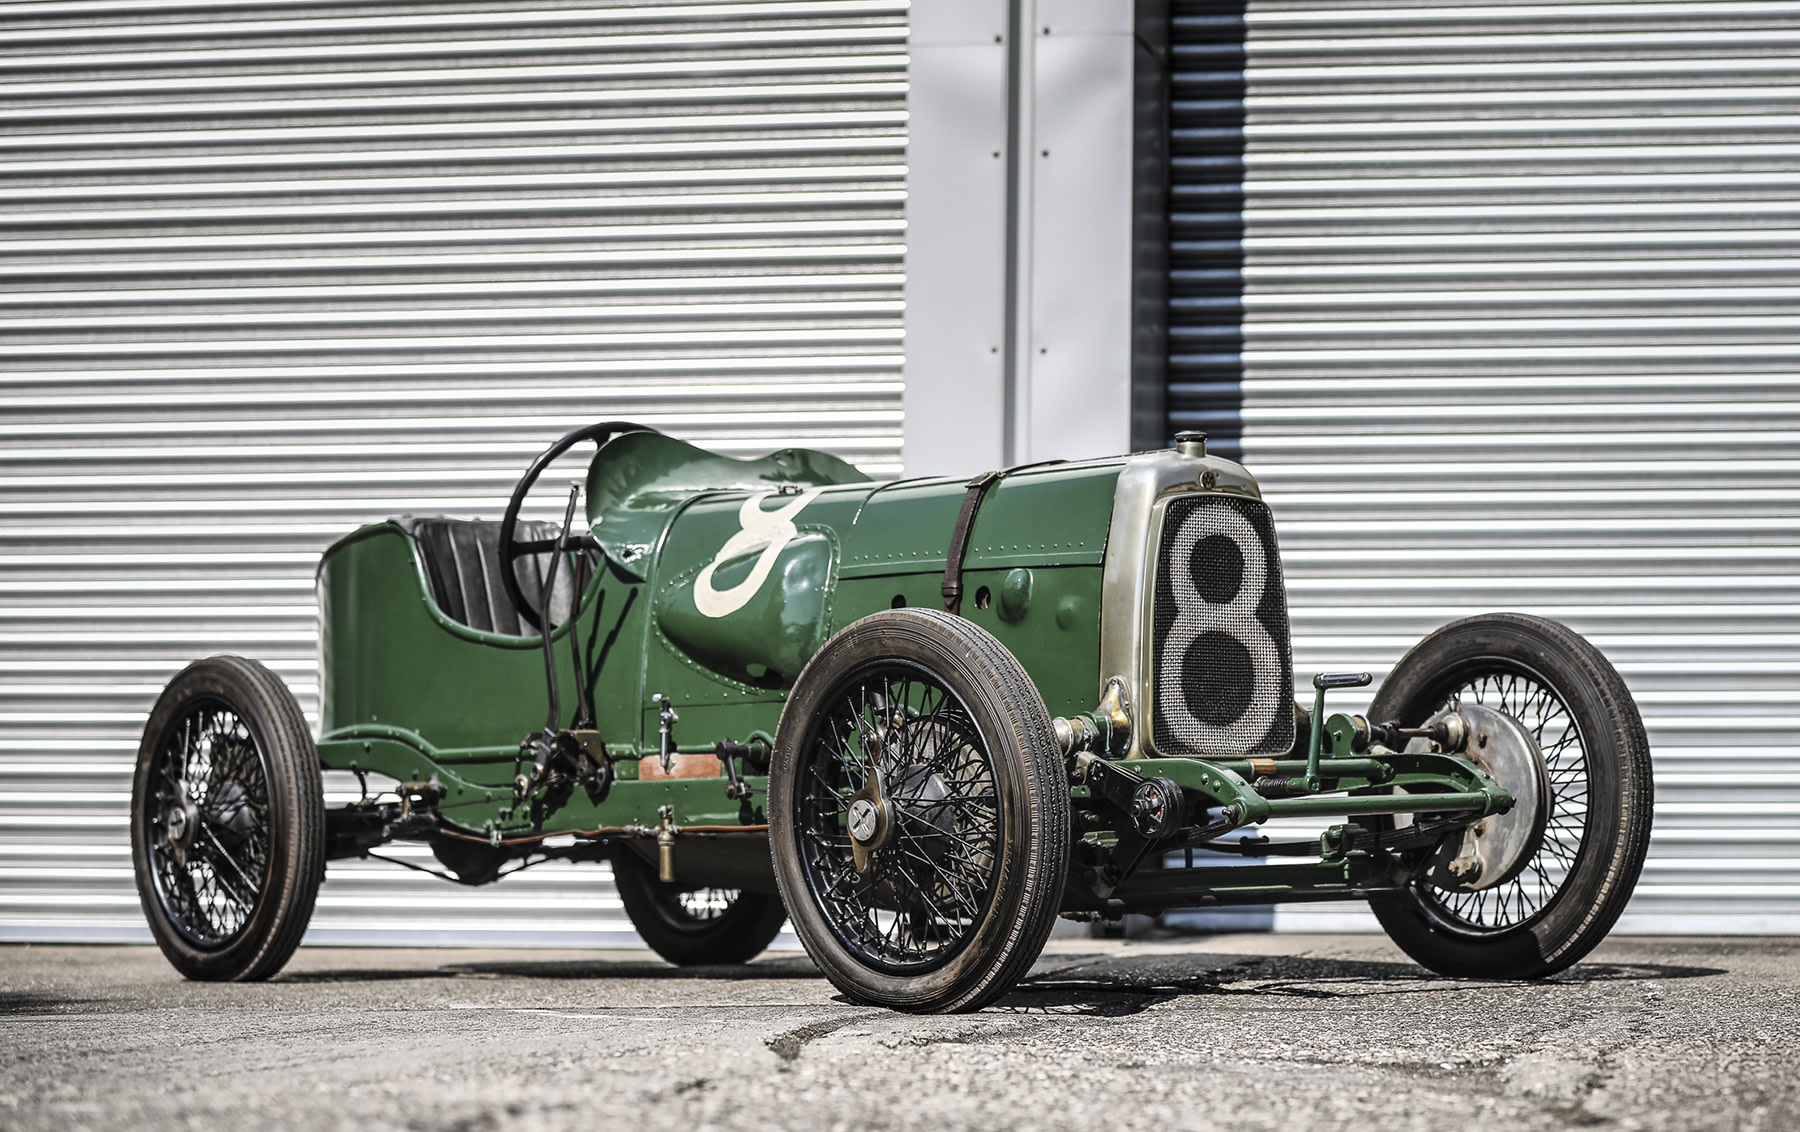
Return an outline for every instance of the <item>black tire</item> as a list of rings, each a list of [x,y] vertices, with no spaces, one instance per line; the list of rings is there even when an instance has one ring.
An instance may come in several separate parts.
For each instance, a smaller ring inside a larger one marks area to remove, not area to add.
[[[1009,989],[1039,956],[1056,917],[1068,866],[1070,826],[1067,774],[1042,698],[1016,658],[988,633],[962,618],[929,609],[905,608],[864,617],[832,638],[802,671],[780,721],[770,781],[770,837],[777,879],[796,933],[827,978],[853,1001],[907,1011],[943,1013],[978,1009]],[[859,873],[845,822],[853,795],[876,776],[888,783],[888,830]]]
[[[134,781],[130,824],[134,869],[141,902],[157,944],[176,969],[191,979],[251,981],[271,977],[291,958],[309,922],[325,867],[325,824],[320,766],[307,724],[296,700],[277,676],[259,663],[234,656],[219,656],[192,663],[170,682],[153,708],[142,737]]]
[[[669,962],[680,966],[746,963],[764,951],[779,932],[787,917],[778,896],[730,889],[684,887],[659,881],[654,869],[629,850],[623,848],[614,854],[613,867],[616,889],[634,927],[651,949]]]
[[[1648,848],[1653,814],[1653,781],[1648,741],[1637,709],[1624,680],[1596,648],[1565,626],[1543,618],[1498,612],[1454,622],[1429,635],[1403,657],[1385,681],[1370,711],[1371,720],[1416,726],[1460,697],[1505,711],[1524,724],[1542,749],[1549,772],[1552,797],[1542,844],[1519,877],[1481,893],[1450,893],[1416,879],[1403,894],[1371,898],[1372,909],[1393,941],[1422,965],[1449,976],[1524,980],[1553,974],[1577,962],[1605,938],[1631,897]]]

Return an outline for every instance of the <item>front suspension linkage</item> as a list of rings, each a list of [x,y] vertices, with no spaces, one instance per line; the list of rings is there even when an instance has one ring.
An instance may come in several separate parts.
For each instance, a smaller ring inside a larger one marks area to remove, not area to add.
[[[1121,813],[1127,819],[1108,855],[1099,867],[1093,885],[1095,894],[1106,899],[1137,869],[1154,845],[1177,834],[1184,827],[1187,807],[1180,785],[1167,778],[1147,779],[1111,761],[1083,752],[1073,759],[1072,778],[1088,786],[1094,795]]]

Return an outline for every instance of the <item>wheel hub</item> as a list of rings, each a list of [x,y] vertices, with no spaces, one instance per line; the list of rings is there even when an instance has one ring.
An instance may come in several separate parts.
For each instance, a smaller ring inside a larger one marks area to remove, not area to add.
[[[1428,726],[1452,715],[1460,715],[1468,733],[1463,755],[1496,780],[1515,800],[1507,813],[1491,815],[1444,839],[1423,874],[1430,885],[1449,892],[1475,892],[1495,887],[1518,877],[1541,845],[1551,794],[1545,758],[1532,736],[1509,714],[1478,704],[1459,704],[1454,710],[1435,717]]]
[[[857,798],[851,804],[848,811],[850,834],[855,841],[867,845],[875,840],[881,817],[877,804],[868,798]]]
[[[857,872],[868,873],[874,854],[892,842],[902,824],[906,825],[908,843],[936,862],[948,855],[954,839],[954,810],[948,785],[940,774],[923,764],[911,764],[894,773],[891,785],[878,770],[870,770],[861,789],[849,800],[844,818]]]
[[[850,800],[846,814],[854,866],[859,875],[869,871],[874,853],[890,842],[893,832],[893,804],[888,800],[882,773],[877,769],[871,769],[866,777],[863,786]]]
[[[165,835],[176,859],[180,863],[185,864],[186,856],[197,835],[200,824],[198,809],[188,796],[186,790],[182,789],[166,808],[164,816]]]

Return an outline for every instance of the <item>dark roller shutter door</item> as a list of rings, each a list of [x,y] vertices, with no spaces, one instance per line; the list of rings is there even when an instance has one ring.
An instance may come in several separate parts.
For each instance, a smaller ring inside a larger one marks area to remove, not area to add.
[[[1243,238],[1245,7],[1243,2],[1178,0],[1171,6],[1169,195],[1169,355],[1166,402],[1169,432],[1195,428],[1209,433],[1212,452],[1236,458],[1240,450],[1241,429]]]

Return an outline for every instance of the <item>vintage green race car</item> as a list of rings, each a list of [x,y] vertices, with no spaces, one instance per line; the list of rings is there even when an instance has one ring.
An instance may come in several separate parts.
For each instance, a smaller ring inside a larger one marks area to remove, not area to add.
[[[427,841],[451,878],[477,885],[550,857],[611,861],[624,907],[648,944],[675,963],[741,963],[767,947],[786,917],[823,973],[851,999],[911,1011],[970,1011],[1004,993],[1035,961],[1058,914],[1081,920],[1229,904],[1365,898],[1397,943],[1426,966],[1454,975],[1529,979],[1569,966],[1596,945],[1620,915],[1641,870],[1653,812],[1646,734],[1625,683],[1594,647],[1558,623],[1513,613],[1468,618],[1427,636],[1386,677],[1368,717],[1325,713],[1326,690],[1369,684],[1368,674],[1318,675],[1312,704],[1296,703],[1283,578],[1274,527],[1252,476],[1186,433],[1172,450],[947,478],[875,483],[838,458],[797,449],[743,462],[616,421],[569,433],[532,463],[499,522],[407,517],[362,528],[327,549],[317,572],[322,621],[321,737],[315,742],[293,697],[266,667],[234,656],[197,661],[172,679],[146,725],[134,784],[131,835],[139,892],[156,939],[179,971],[199,979],[263,979],[286,963],[305,930],[328,860],[362,855],[395,838]],[[561,524],[520,521],[524,499],[550,461],[585,440],[598,446],[585,482],[586,534],[576,532],[577,483]],[[358,803],[326,810],[320,768],[354,772],[366,783]],[[1257,827],[1288,816],[1315,820],[1322,836],[1270,838]],[[1405,547],[1373,531],[1370,554],[1405,555]]]

